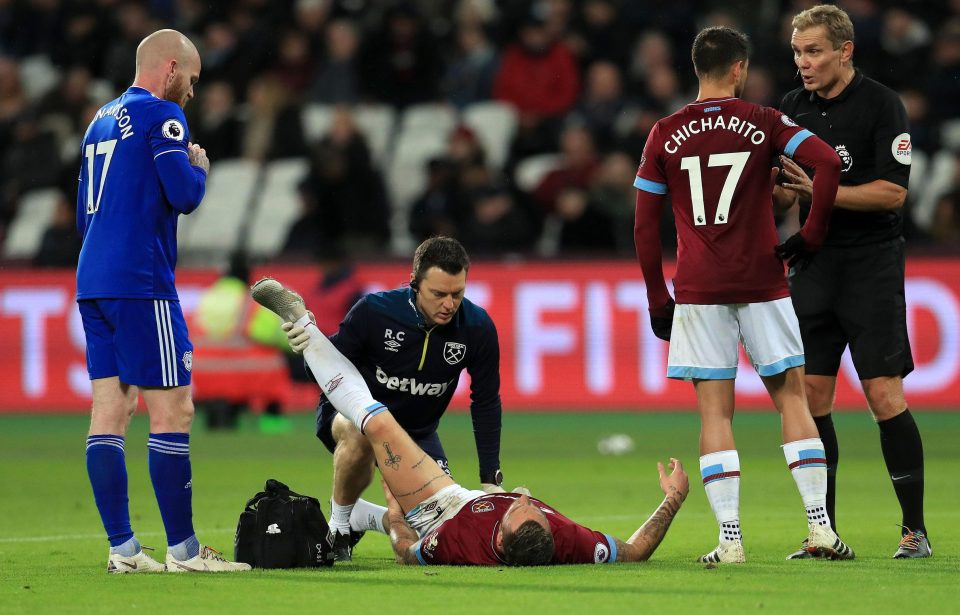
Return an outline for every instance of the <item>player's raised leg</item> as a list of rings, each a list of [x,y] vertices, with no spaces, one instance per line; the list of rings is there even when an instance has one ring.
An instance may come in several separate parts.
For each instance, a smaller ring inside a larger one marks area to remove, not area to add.
[[[700,469],[705,491],[719,526],[719,543],[714,550],[700,557],[699,561],[706,563],[741,563],[745,561],[739,515],[740,463],[733,436],[732,425],[734,410],[734,379],[698,380],[694,381],[701,421],[700,448]]]
[[[442,489],[456,483],[412,439],[396,421],[385,406],[373,399],[368,387],[357,370],[318,329],[310,320],[301,297],[275,280],[265,277],[251,288],[253,299],[285,320],[304,327],[310,336],[310,343],[302,354],[326,396],[338,411],[363,433],[371,445],[383,478],[404,511],[410,511],[420,502]]]

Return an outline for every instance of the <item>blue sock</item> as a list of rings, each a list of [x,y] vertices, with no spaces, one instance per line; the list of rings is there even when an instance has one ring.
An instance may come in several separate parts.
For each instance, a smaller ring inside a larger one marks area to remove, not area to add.
[[[134,535],[130,522],[128,505],[127,476],[124,449],[124,437],[119,435],[104,434],[88,436],[86,448],[86,465],[94,496],[111,548],[120,546],[129,541]]]
[[[148,442],[150,475],[167,537],[168,546],[180,545],[195,535],[192,522],[192,490],[191,467],[189,456],[189,433],[151,433]],[[193,553],[188,556],[193,557],[197,553]]]

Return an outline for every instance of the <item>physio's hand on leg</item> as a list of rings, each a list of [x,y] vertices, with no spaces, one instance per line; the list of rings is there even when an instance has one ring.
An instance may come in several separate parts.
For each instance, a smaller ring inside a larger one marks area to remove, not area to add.
[[[291,322],[286,322],[282,324],[282,330],[286,333],[291,350],[296,354],[300,354],[308,347],[310,338],[309,334],[304,326],[296,326]],[[312,323],[316,324],[316,320],[315,315],[309,311],[307,313]]]

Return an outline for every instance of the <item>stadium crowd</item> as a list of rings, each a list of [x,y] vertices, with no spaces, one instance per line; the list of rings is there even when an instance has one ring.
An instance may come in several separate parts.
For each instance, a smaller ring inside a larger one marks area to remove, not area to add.
[[[817,3],[806,0],[677,0],[667,3],[650,0],[459,0],[455,2],[351,0],[13,0],[0,3],[0,239],[7,235],[26,194],[38,188],[58,188],[62,194],[32,261],[39,266],[74,266],[79,247],[73,216],[80,136],[97,109],[131,84],[136,46],[145,35],[160,27],[175,27],[196,42],[204,65],[195,100],[186,110],[193,140],[205,147],[213,164],[233,158],[265,163],[292,157],[307,161],[304,176],[295,178],[302,211],[288,228],[282,256],[299,257],[321,244],[361,258],[389,256],[399,233],[416,242],[437,232],[457,237],[477,257],[517,254],[544,256],[633,255],[634,174],[652,123],[693,99],[696,88],[686,51],[699,27],[728,24],[750,33],[755,48],[745,100],[773,106],[797,84],[788,44],[791,15]],[[914,169],[904,231],[911,245],[960,252],[960,2],[847,0],[838,3],[851,15],[857,32],[855,66],[901,93],[910,118]],[[400,194],[405,173],[389,175],[389,156],[404,156],[398,120],[381,152],[354,117],[357,110],[373,105],[388,109],[399,119],[428,103],[443,103],[457,119],[485,100],[508,104],[516,125],[501,151],[489,151],[483,130],[458,120],[444,134],[445,150],[423,158],[423,182],[408,196]],[[323,133],[315,138],[304,122],[311,107],[329,114]],[[662,224],[666,250],[676,246],[671,219]]]

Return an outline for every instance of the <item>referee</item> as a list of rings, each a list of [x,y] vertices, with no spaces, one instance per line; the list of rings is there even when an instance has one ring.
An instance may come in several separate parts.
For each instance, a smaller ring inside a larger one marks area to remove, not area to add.
[[[842,352],[848,345],[870,410],[879,427],[882,453],[902,510],[902,536],[894,558],[928,557],[933,553],[927,538],[923,512],[924,466],[921,435],[905,401],[902,379],[914,368],[907,332],[904,287],[905,258],[901,208],[906,198],[911,158],[911,144],[905,108],[894,91],[860,73],[853,65],[854,31],[849,15],[834,5],[818,5],[794,16],[791,47],[803,86],[787,94],[781,104],[781,111],[834,147],[842,161],[842,173],[829,231],[822,250],[791,270],[789,278],[794,307],[799,318],[806,359],[806,387],[809,405],[825,448],[828,471],[827,510],[836,530],[835,498],[838,445],[831,414]],[[788,159],[783,159],[786,183],[775,190],[776,205],[783,210],[799,199],[801,220],[807,216],[810,206],[811,182],[804,170]],[[818,557],[816,550],[804,547],[788,558]]]

